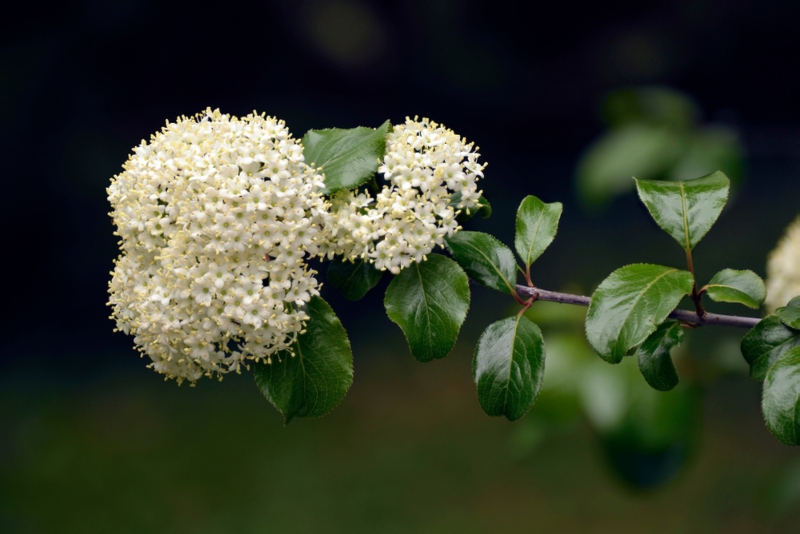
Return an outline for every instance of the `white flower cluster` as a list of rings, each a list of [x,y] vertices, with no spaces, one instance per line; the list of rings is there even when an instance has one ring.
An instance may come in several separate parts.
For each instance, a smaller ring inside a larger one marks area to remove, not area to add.
[[[774,250],[770,253],[767,264],[767,277],[766,281],[767,295],[765,305],[769,311],[773,311],[777,308],[785,305],[794,297],[800,295],[800,217],[788,226],[783,236]]]
[[[296,336],[303,330],[307,317],[300,307],[317,293],[318,283],[304,260],[319,253],[318,243],[328,218],[325,201],[320,192],[324,179],[304,163],[301,145],[292,138],[281,120],[254,114],[240,119],[209,109],[195,117],[178,119],[137,147],[107,190],[121,250],[109,287],[111,312],[119,330],[134,335],[137,348],[152,360],[151,368],[172,378],[192,380],[239,370],[245,360],[268,360],[276,351],[289,349]]]
[[[477,162],[478,154],[461,137],[429,120],[408,120],[388,134],[386,155],[379,170],[386,182],[376,196],[345,190],[334,195],[330,203],[322,196],[324,178],[304,163],[302,148],[290,135],[283,122],[255,113],[240,119],[209,109],[193,118],[182,117],[137,146],[107,190],[121,250],[109,286],[111,312],[119,330],[133,335],[138,350],[152,360],[150,367],[179,381],[236,372],[249,360],[270,361],[277,351],[289,350],[308,319],[302,308],[318,290],[318,283],[305,260],[317,256],[369,259],[377,268],[397,273],[412,262],[418,262],[459,228],[456,217],[462,210],[477,209],[481,193],[475,185],[485,166]]]
[[[413,262],[422,262],[435,246],[443,246],[444,238],[452,235],[459,227],[456,217],[461,210],[477,209],[481,192],[477,188],[476,180],[483,176],[484,164],[478,164],[479,153],[473,151],[473,146],[450,130],[432,121],[407,118],[404,124],[395,126],[387,138],[386,153],[378,172],[386,179],[382,189],[373,197],[369,194],[350,191],[340,191],[332,197],[332,243],[327,251],[329,255],[340,254],[348,259],[365,258],[371,261],[377,269],[398,273]]]

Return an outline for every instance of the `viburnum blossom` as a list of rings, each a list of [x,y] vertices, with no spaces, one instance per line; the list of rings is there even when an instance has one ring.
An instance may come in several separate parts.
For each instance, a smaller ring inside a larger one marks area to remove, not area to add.
[[[767,277],[766,281],[767,295],[765,304],[768,310],[773,311],[777,308],[785,305],[794,297],[800,295],[800,216],[787,227],[784,235],[769,256],[767,264]]]
[[[443,246],[444,239],[460,229],[456,217],[461,211],[477,209],[481,193],[477,188],[477,180],[482,177],[485,164],[478,164],[479,153],[473,151],[473,145],[443,126],[427,119],[407,119],[404,124],[396,125],[388,135],[385,156],[378,170],[385,180],[380,191],[373,197],[368,192],[340,191],[331,198],[333,221],[331,242],[327,249],[328,255],[341,254],[347,259],[366,258],[373,262],[375,267],[396,274],[413,262],[421,262],[437,246]]]
[[[182,117],[137,146],[107,190],[121,250],[112,273],[109,304],[118,329],[133,335],[138,350],[151,359],[154,370],[181,381],[238,371],[246,360],[268,360],[279,350],[288,350],[308,319],[301,307],[318,293],[318,283],[305,259],[320,253],[319,242],[327,216],[325,199],[320,194],[324,179],[304,163],[302,148],[290,135],[283,122],[255,113],[240,119],[209,109],[193,117]]]

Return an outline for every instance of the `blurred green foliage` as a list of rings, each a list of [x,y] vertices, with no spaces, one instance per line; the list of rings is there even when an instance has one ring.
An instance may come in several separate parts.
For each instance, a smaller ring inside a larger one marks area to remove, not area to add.
[[[533,413],[544,409],[555,428],[584,417],[595,433],[607,463],[621,480],[633,487],[645,489],[660,486],[673,478],[690,457],[694,445],[699,438],[702,407],[697,389],[690,386],[681,386],[669,392],[656,391],[646,383],[638,369],[635,357],[625,357],[620,365],[610,365],[597,356],[581,334],[586,309],[547,302],[538,302],[525,313],[545,328],[548,357],[540,400]]]
[[[579,197],[588,208],[601,208],[617,196],[630,192],[634,187],[632,177],[653,180],[689,180],[721,169],[735,184],[742,178],[744,153],[734,129],[720,124],[704,124],[697,104],[688,96],[675,90],[663,87],[640,87],[614,91],[607,96],[602,107],[602,116],[609,129],[587,149],[578,163],[576,184]]]
[[[157,380],[149,370],[126,374],[110,373],[79,384],[29,369],[6,373],[0,384],[0,451],[0,531],[12,533],[225,533],[384,532],[481,533],[531,529],[602,532],[739,532],[790,531],[800,519],[796,486],[783,469],[793,452],[775,441],[760,422],[757,410],[732,412],[729,392],[718,388],[710,393],[705,439],[692,442],[688,452],[696,456],[695,466],[646,499],[614,483],[603,466],[617,435],[646,450],[661,450],[683,432],[684,419],[642,427],[635,413],[618,420],[578,416],[578,405],[614,401],[576,392],[591,388],[590,365],[607,369],[612,381],[629,373],[578,350],[583,342],[574,335],[555,333],[549,344],[547,388],[529,415],[515,423],[485,416],[477,402],[469,366],[470,348],[461,345],[448,359],[417,365],[406,352],[376,345],[355,347],[356,354],[370,352],[375,358],[357,362],[356,382],[340,407],[325,418],[295,421],[285,428],[279,414],[270,408],[248,376],[231,376],[189,388]],[[678,402],[660,410],[669,417],[683,410]],[[529,439],[543,426],[549,429],[538,441]],[[125,360],[129,354],[107,354],[109,359]],[[741,394],[749,381],[730,386]],[[765,502],[765,487],[778,496]],[[582,376],[572,360],[587,365]],[[743,424],[755,431],[742,433]]]

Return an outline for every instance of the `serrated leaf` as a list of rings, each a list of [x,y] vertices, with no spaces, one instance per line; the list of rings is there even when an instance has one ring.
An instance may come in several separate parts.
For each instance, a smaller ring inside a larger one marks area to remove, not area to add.
[[[779,308],[775,311],[775,315],[777,315],[786,326],[795,329],[800,329],[800,296],[792,298],[786,306]]]
[[[639,196],[658,225],[670,235],[686,250],[691,250],[710,229],[718,218],[728,198],[730,180],[721,172],[717,171],[707,176],[689,181],[656,181],[635,179]]]
[[[386,291],[385,304],[387,316],[403,330],[413,356],[419,361],[423,362],[445,357],[453,348],[469,307],[470,294],[467,276],[455,261],[439,254],[430,254],[425,262],[412,264],[394,278]]]
[[[679,380],[670,354],[671,350],[682,342],[684,337],[683,329],[677,321],[665,321],[643,342],[638,351],[638,362],[640,371],[649,385],[658,391],[668,391],[672,389],[678,384]]]
[[[693,280],[691,273],[670,267],[646,264],[634,264],[617,269],[602,282],[592,296],[586,319],[586,336],[593,348],[609,363],[619,363],[622,357],[640,345],[676,307],[682,298],[692,290]]]
[[[521,203],[518,209],[516,220],[515,247],[518,254],[527,268],[537,259],[552,242],[556,234],[560,217],[563,209],[562,203],[556,202],[548,204],[533,196],[527,196]]]
[[[544,342],[539,327],[521,314],[495,322],[486,329],[481,336],[476,347],[473,363],[473,374],[477,387],[479,404],[489,416],[503,416],[512,421],[521,417],[532,407],[539,393],[544,372],[545,354]]]
[[[293,347],[294,355],[285,350],[272,357],[272,363],[256,363],[254,367],[255,382],[267,400],[274,405],[283,416],[286,423],[295,417],[323,416],[340,403],[353,381],[353,364],[351,348],[345,329],[328,304],[321,298],[316,296],[311,298],[305,310],[309,317],[305,333],[299,335]]]
[[[513,293],[516,281],[516,261],[511,250],[491,235],[480,232],[460,231],[445,240],[448,250],[456,261],[466,272],[469,277],[489,288],[511,294]]]
[[[330,194],[342,189],[352,189],[367,182],[374,176],[385,153],[386,139],[391,124],[387,121],[376,129],[361,127],[346,129],[309,130],[302,139],[303,151],[305,162],[324,172],[326,194]]]
[[[750,366],[750,376],[757,380],[764,380],[770,367],[785,353],[800,345],[800,331],[792,329],[784,325],[779,317],[771,315],[763,319],[743,337],[740,347],[743,355]]]
[[[724,269],[716,274],[705,288],[709,298],[717,302],[738,303],[756,309],[762,305],[766,297],[766,290],[763,280],[751,270],[744,270]]]
[[[353,262],[345,261],[339,258],[335,258],[329,265],[327,273],[328,279],[331,285],[339,290],[345,298],[351,301],[355,301],[359,300],[371,289],[378,283],[383,275],[383,272],[375,268],[373,264],[364,259],[358,259]]]
[[[768,428],[780,441],[788,445],[800,445],[800,347],[796,347],[780,356],[769,369],[763,385],[762,410]]]

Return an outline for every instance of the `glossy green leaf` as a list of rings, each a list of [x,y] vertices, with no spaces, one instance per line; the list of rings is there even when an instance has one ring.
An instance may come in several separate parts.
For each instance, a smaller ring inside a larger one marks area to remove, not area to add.
[[[785,353],[800,345],[800,331],[790,328],[783,324],[780,318],[771,314],[762,320],[743,337],[740,347],[743,355],[750,366],[750,374],[753,379],[764,380],[770,367]]]
[[[523,200],[518,209],[516,220],[515,249],[527,268],[537,259],[552,242],[556,234],[563,207],[561,203],[557,202],[547,204],[534,196],[527,196]]]
[[[485,286],[509,294],[513,293],[516,282],[517,267],[515,258],[511,250],[491,235],[479,232],[460,231],[451,237],[446,239],[446,245],[455,260],[466,272],[468,276]]]
[[[677,321],[664,321],[642,344],[638,350],[638,358],[639,368],[643,376],[649,385],[658,391],[668,391],[672,389],[678,384],[679,380],[670,354],[671,350],[682,342],[684,337],[683,329]]]
[[[470,294],[467,276],[455,261],[439,254],[430,254],[425,262],[412,264],[401,271],[392,281],[387,289],[384,302],[387,314],[391,320],[400,326],[404,333],[413,356],[419,361],[424,362],[445,357],[454,347],[460,328],[466,316],[470,299]]]
[[[645,341],[677,306],[681,299],[693,289],[693,277],[689,272],[663,266],[646,264],[634,264],[617,269],[602,282],[592,296],[586,319],[586,337],[595,350],[609,363],[618,363],[627,354]]]
[[[786,326],[795,329],[800,329],[800,296],[794,298],[785,306],[777,309],[775,313]]]
[[[632,123],[608,132],[590,147],[581,159],[577,173],[578,193],[585,204],[597,206],[604,204],[619,195],[630,191],[635,187],[630,177],[635,176],[652,179],[664,176],[684,152],[687,139],[687,133],[671,127],[658,124]]]
[[[762,305],[766,297],[766,290],[763,280],[751,270],[744,270],[724,269],[716,274],[704,288],[711,299],[718,302],[738,303],[756,309]]]
[[[669,182],[635,179],[639,196],[658,225],[670,235],[685,249],[693,249],[700,240],[711,228],[720,214],[728,198],[730,181],[722,172],[717,171],[707,176],[693,180]]]
[[[353,364],[351,348],[344,328],[329,305],[321,297],[312,297],[305,310],[309,317],[305,333],[299,335],[293,346],[294,356],[285,350],[272,357],[272,363],[257,363],[254,367],[255,381],[265,398],[276,407],[283,416],[286,423],[295,417],[323,416],[340,403],[353,381]]]
[[[800,445],[800,347],[795,347],[779,357],[770,368],[766,376],[763,387],[762,410],[768,428],[780,441],[788,445]]]
[[[367,182],[374,176],[385,153],[386,138],[391,124],[387,121],[376,129],[361,127],[349,129],[337,129],[309,130],[302,139],[303,151],[305,162],[312,165],[324,174],[326,193],[330,194],[342,189],[351,189]]]
[[[544,342],[539,327],[522,315],[498,321],[489,326],[482,334],[476,347],[473,363],[473,374],[477,387],[479,404],[489,416],[503,416],[512,421],[521,417],[532,407],[539,393],[544,372],[545,354]]]
[[[327,274],[329,283],[341,292],[346,299],[353,301],[359,300],[371,289],[378,283],[383,275],[383,272],[375,268],[373,264],[364,259],[358,259],[353,262],[345,261],[339,258],[335,258],[329,265]]]

